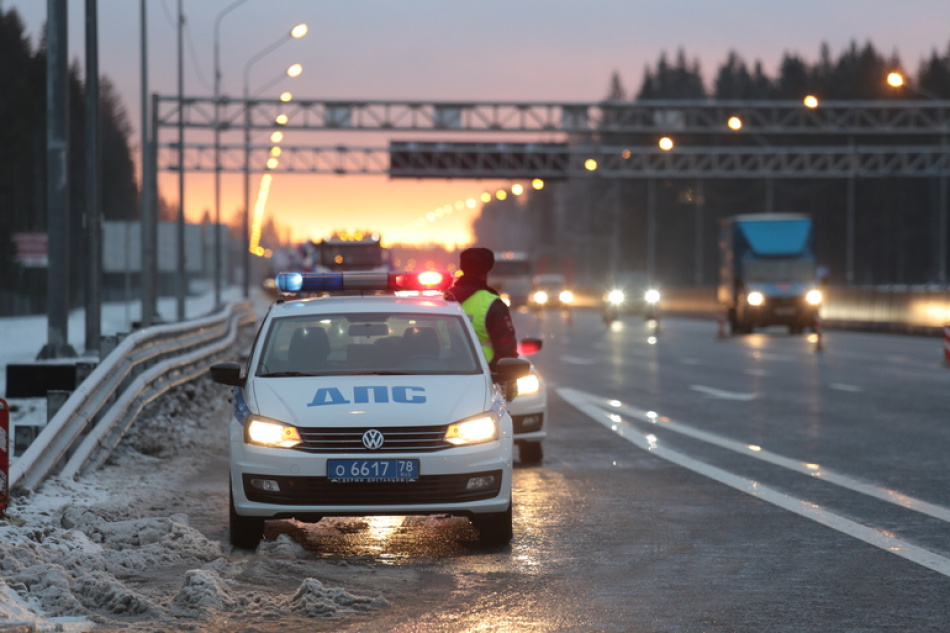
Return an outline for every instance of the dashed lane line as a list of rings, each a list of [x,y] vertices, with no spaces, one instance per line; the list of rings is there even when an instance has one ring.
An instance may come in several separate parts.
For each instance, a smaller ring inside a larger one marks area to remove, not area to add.
[[[950,559],[873,528],[861,524],[824,509],[813,503],[791,496],[759,483],[697,460],[680,452],[661,445],[655,435],[641,431],[632,424],[623,420],[620,413],[654,424],[661,424],[665,428],[787,468],[822,478],[832,483],[946,520],[950,517],[950,510],[890,491],[858,482],[842,475],[812,468],[817,465],[798,462],[764,451],[759,447],[746,445],[660,418],[654,413],[633,409],[618,402],[569,388],[558,388],[557,394],[580,411],[636,446],[663,459],[860,540],[942,574],[950,578]],[[879,492],[890,493],[880,497]],[[743,445],[746,450],[736,450]]]

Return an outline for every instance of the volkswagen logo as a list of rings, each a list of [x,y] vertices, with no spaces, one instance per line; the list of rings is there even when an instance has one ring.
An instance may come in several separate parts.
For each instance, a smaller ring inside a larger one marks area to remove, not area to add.
[[[385,440],[384,435],[379,430],[371,429],[362,434],[362,443],[367,449],[376,450],[382,448]]]

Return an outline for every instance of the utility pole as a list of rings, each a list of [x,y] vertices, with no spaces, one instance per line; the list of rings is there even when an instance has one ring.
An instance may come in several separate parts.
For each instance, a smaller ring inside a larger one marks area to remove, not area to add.
[[[88,255],[85,310],[85,352],[98,355],[101,335],[101,297],[102,257],[101,224],[101,189],[99,90],[97,8],[97,0],[85,0],[86,51],[85,118],[85,190]]]
[[[69,121],[67,0],[47,0],[47,84],[46,88],[47,106],[47,204],[48,272],[47,277],[48,341],[37,357],[45,359],[77,356],[68,341],[69,277],[69,210],[68,143]]]

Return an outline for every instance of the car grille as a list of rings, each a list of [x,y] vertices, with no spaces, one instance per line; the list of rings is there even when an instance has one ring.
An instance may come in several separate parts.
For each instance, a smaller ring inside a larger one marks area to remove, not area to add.
[[[416,482],[408,483],[349,482],[345,483],[331,483],[327,477],[292,477],[243,474],[243,484],[246,497],[252,502],[286,505],[318,505],[335,506],[439,504],[467,502],[497,497],[500,491],[502,480],[502,470],[488,472],[433,476],[421,476]],[[495,484],[488,488],[468,490],[466,486],[472,477],[494,476]],[[278,483],[280,492],[263,491],[250,485],[251,479],[264,479]]]
[[[444,441],[447,426],[419,426],[415,427],[379,428],[384,436],[384,443],[381,448],[370,451],[362,443],[363,433],[375,427],[355,428],[341,428],[337,427],[319,428],[298,428],[302,441],[295,449],[313,453],[361,453],[428,452],[449,449],[452,445]]]

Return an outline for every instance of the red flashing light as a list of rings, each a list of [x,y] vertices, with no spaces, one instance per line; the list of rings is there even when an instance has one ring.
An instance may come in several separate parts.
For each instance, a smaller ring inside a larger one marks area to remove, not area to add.
[[[427,270],[427,271],[408,273],[398,273],[394,275],[394,289],[412,291],[431,291],[446,290],[452,285],[452,278],[447,272],[443,272]]]

